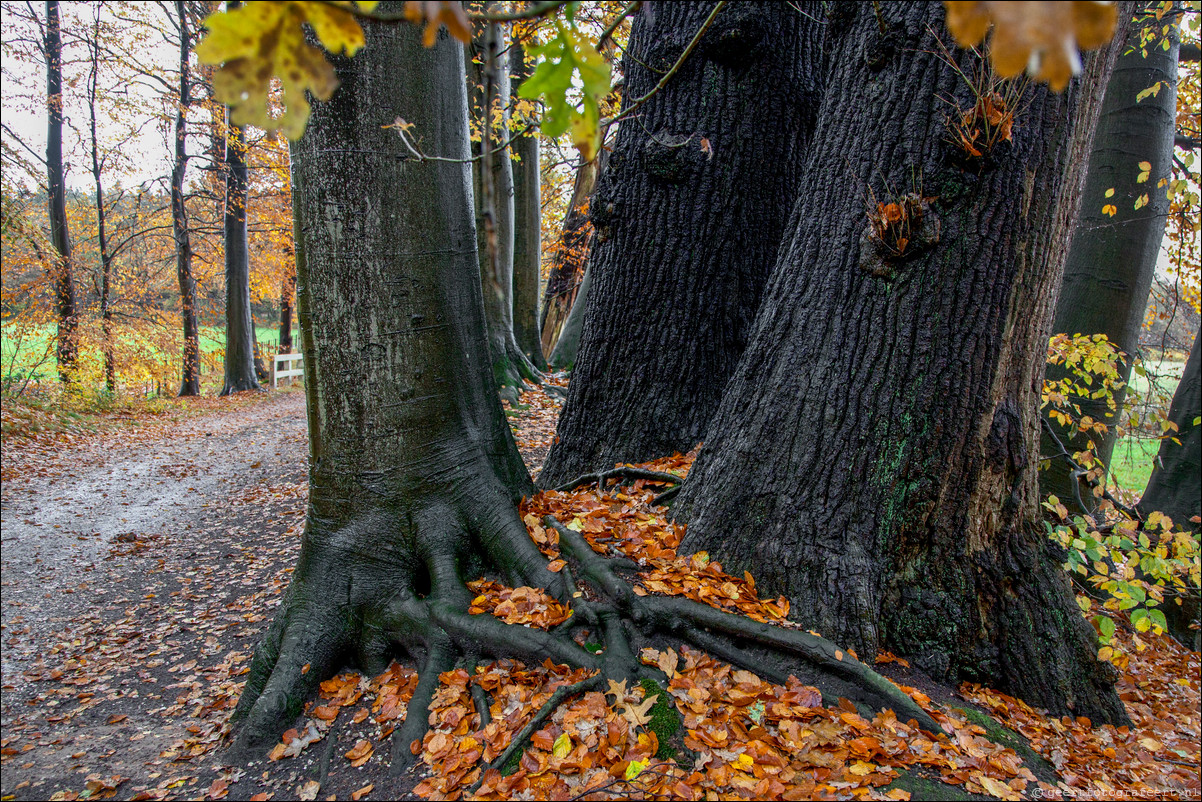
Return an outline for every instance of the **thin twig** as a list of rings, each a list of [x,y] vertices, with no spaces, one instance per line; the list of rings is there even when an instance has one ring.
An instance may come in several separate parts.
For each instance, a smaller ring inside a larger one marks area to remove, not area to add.
[[[625,19],[636,11],[642,5],[642,0],[635,0],[624,7],[614,20],[601,34],[598,38],[596,45],[598,49],[610,38]]]

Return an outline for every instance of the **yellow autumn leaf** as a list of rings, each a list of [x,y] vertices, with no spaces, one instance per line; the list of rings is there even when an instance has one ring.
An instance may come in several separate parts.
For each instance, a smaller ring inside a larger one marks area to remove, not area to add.
[[[1022,800],[1022,795],[1017,792],[1006,784],[994,778],[982,775],[976,778],[983,788],[991,795],[997,798],[1005,800]]]
[[[647,763],[643,761],[631,761],[627,766],[625,773],[625,779],[629,781],[638,777],[646,767]]]
[[[558,736],[554,742],[552,752],[555,758],[563,758],[570,752],[572,747],[570,736],[565,732]]]
[[[365,44],[363,32],[351,11],[322,3],[264,0],[208,16],[205,23],[209,31],[195,49],[201,64],[220,65],[213,75],[214,97],[231,107],[231,121],[238,125],[251,125],[267,130],[281,129],[291,140],[303,134],[310,110],[306,92],[321,100],[328,99],[338,85],[334,70],[321,50],[305,42],[303,24],[309,24],[323,46],[332,53],[352,55]],[[272,77],[279,78],[283,91],[283,112],[274,118],[267,107]]]
[[[1079,72],[1081,65],[1078,51],[1100,47],[1110,40],[1117,20],[1117,9],[1114,4],[1075,0],[1071,2],[1021,2],[1014,0],[945,0],[947,27],[960,46],[969,47],[980,44],[992,25],[993,31],[989,49],[989,58],[997,74],[1004,78],[1015,77],[1027,69],[1038,80],[1046,81],[1054,91],[1063,91],[1071,77]]]
[[[1117,213],[1117,207],[1112,204],[1105,204],[1102,209],[1102,213],[1112,217]]]

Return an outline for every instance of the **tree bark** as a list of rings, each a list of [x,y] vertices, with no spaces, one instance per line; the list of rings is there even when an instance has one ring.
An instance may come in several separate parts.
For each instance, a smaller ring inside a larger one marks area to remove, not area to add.
[[[565,408],[539,482],[550,487],[584,473],[625,461],[635,462],[690,449],[701,439],[744,346],[802,174],[802,159],[811,135],[821,71],[823,25],[817,5],[805,15],[783,4],[739,3],[724,7],[675,76],[619,129],[613,154],[588,210],[597,235],[588,263],[592,283],[576,365]],[[652,89],[679,58],[715,6],[710,1],[644,6],[634,21],[625,67],[627,98],[639,98]]]
[[[474,188],[480,269],[494,375],[498,391],[506,400],[517,402],[524,379],[536,381],[539,375],[515,340],[513,319],[514,297],[514,187],[512,164],[508,151],[495,148],[509,136],[507,126],[498,134],[491,123],[493,116],[484,110],[505,109],[509,96],[509,69],[499,62],[498,55],[502,44],[499,24],[488,23],[472,44],[474,56],[469,69],[471,75],[472,107],[481,132],[481,158],[473,163]]]
[[[191,84],[189,62],[191,43],[188,16],[183,0],[176,0],[175,6],[178,17],[180,41],[179,99],[174,126],[174,147],[171,188],[171,206],[183,334],[182,376],[179,396],[198,396],[200,392],[200,363],[196,284],[192,269],[192,250],[184,191],[184,182],[187,165],[186,136],[186,112],[191,102]]]
[[[1176,114],[1178,43],[1174,38],[1168,51],[1152,46],[1143,57],[1140,48],[1140,27],[1136,26],[1125,44],[1132,51],[1120,56],[1108,83],[1089,164],[1078,223],[1068,255],[1052,331],[1073,334],[1104,334],[1128,356],[1118,367],[1123,382],[1128,381],[1135,356],[1170,204],[1160,180],[1171,180]],[[1063,426],[1045,415],[1046,423],[1070,453],[1091,451],[1105,466],[1109,466],[1117,436],[1117,427],[1126,391],[1115,392],[1113,412],[1104,400],[1080,396],[1069,399],[1084,415],[1109,426],[1105,434],[1088,434]],[[1068,460],[1051,458],[1040,477],[1042,493],[1055,495],[1074,512],[1092,513],[1093,488],[1084,479],[1076,488]],[[1051,456],[1062,451],[1050,433],[1042,436],[1042,453]],[[1160,81],[1160,92],[1140,101],[1137,94]],[[1146,179],[1139,181],[1141,161],[1151,165]],[[1143,195],[1148,203],[1136,210],[1135,203]],[[1109,204],[1116,210],[1113,216],[1102,211]],[[1063,369],[1049,375],[1064,378]],[[1080,509],[1078,497],[1090,508]]]
[[[520,160],[512,165],[514,195],[513,318],[514,336],[517,344],[538,370],[546,370],[546,363],[540,340],[538,325],[541,269],[541,206],[540,151],[537,133],[532,132],[515,138],[511,146],[513,152]],[[531,74],[521,42],[515,41],[510,44],[509,61],[511,77],[512,98],[516,99],[516,89]]]
[[[226,136],[225,161],[227,172],[225,185],[224,228],[226,294],[226,340],[222,396],[238,392],[261,389],[256,370],[257,351],[250,303],[249,270],[249,249],[247,225],[248,209],[248,176],[246,159],[245,128],[229,126]]]
[[[65,204],[65,176],[62,157],[63,97],[62,88],[62,48],[58,0],[46,0],[47,21],[43,44],[47,67],[48,134],[47,139],[48,215],[51,238],[56,254],[55,262],[51,270],[57,317],[57,362],[60,381],[65,384],[73,381],[78,349],[78,322],[72,264],[71,243]]]
[[[1158,510],[1171,517],[1178,526],[1191,530],[1197,535],[1202,527],[1194,518],[1202,515],[1202,428],[1198,421],[1202,408],[1202,378],[1199,353],[1201,337],[1195,337],[1188,361],[1170,407],[1169,420],[1176,424],[1179,444],[1170,439],[1162,440],[1149,482],[1138,505],[1142,515]],[[1170,632],[1176,639],[1197,651],[1200,647],[1200,630],[1190,628],[1191,623],[1201,623],[1198,589],[1194,588],[1190,594],[1181,595],[1181,605],[1168,598],[1163,606]]]
[[[532,489],[494,389],[487,346],[468,165],[404,160],[401,141],[382,127],[400,113],[441,154],[468,158],[464,69],[461,46],[444,38],[426,51],[415,27],[366,24],[366,48],[352,60],[335,59],[341,85],[330,102],[315,105],[306,132],[293,147],[294,201],[298,236],[298,302],[309,413],[311,493],[300,562],[285,600],[257,657],[238,712],[247,718],[242,745],[266,745],[312,689],[346,659],[379,669],[393,638],[422,659],[441,650],[444,637],[433,623],[425,598],[450,603],[468,591],[455,581],[458,563],[475,577],[488,563],[518,584],[552,585],[552,577],[517,516],[516,501]]]
[[[944,30],[942,3],[857,5],[850,14],[832,21],[832,67],[798,204],[749,344],[681,495],[679,515],[690,523],[682,549],[706,549],[734,574],[749,568],[764,592],[789,594],[796,620],[868,655],[890,648],[937,677],[976,678],[1059,713],[1089,716],[1095,723],[1126,721],[1109,664],[1096,661],[1097,637],[1079,613],[1066,575],[1050,557],[1038,521],[1038,407],[1050,321],[1104,86],[1131,12],[1124,5],[1116,44],[1088,59],[1084,75],[1062,96],[1036,86],[1014,126],[1013,141],[970,170],[948,138],[946,97],[970,109],[975,99],[934,38],[939,30],[964,75],[985,68],[975,55],[955,50]],[[905,206],[910,229],[874,227],[887,200]]]

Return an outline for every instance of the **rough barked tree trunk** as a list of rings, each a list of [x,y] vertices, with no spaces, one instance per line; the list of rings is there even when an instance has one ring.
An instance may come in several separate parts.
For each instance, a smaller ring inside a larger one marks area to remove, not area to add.
[[[1196,534],[1202,531],[1202,525],[1191,519],[1202,514],[1202,426],[1197,421],[1202,412],[1202,375],[1200,371],[1200,337],[1196,337],[1181,380],[1170,407],[1169,419],[1178,426],[1178,444],[1169,439],[1163,440],[1147,486],[1139,503],[1141,514],[1157,511],[1169,515],[1178,526],[1190,529]],[[1197,587],[1182,597],[1180,604],[1168,599],[1163,606],[1170,632],[1176,639],[1196,650],[1199,646],[1199,630],[1190,630],[1190,623],[1199,623],[1200,606]]]
[[[876,708],[886,707],[934,732],[940,727],[898,688],[828,642],[675,597],[639,597],[579,535],[548,516],[570,565],[553,574],[517,515],[517,500],[532,489],[492,383],[467,164],[413,159],[387,124],[400,114],[436,153],[466,158],[469,150],[462,48],[444,35],[427,51],[414,26],[367,23],[365,48],[351,60],[335,59],[340,86],[327,104],[317,104],[293,155],[294,205],[298,234],[298,309],[305,362],[310,451],[309,505],[298,565],[273,622],[256,652],[237,710],[237,750],[256,757],[287,726],[320,682],[347,661],[375,673],[399,650],[419,660],[419,680],[404,723],[393,736],[393,770],[412,760],[410,745],[427,731],[427,710],[442,673],[462,659],[492,655],[602,670],[591,682],[644,675],[626,632],[675,634],[779,683],[792,674],[817,684],[832,705],[840,695]],[[489,614],[468,615],[472,595],[462,582],[488,572],[516,585],[543,587],[573,608],[572,625],[555,633],[503,623]],[[592,654],[571,638],[584,625],[603,636],[604,654]],[[573,574],[599,605],[571,592]],[[380,11],[395,15],[400,4],[384,4]]]
[[[538,370],[546,370],[546,363],[540,340],[538,326],[541,264],[541,208],[540,151],[537,133],[532,132],[515,138],[511,146],[513,154],[521,160],[512,164],[514,196],[513,311],[514,340]],[[526,63],[525,50],[517,40],[510,45],[509,60],[511,79],[512,99],[516,99],[516,90],[532,71]]]
[[[486,121],[485,109],[506,109],[509,96],[509,69],[498,57],[503,44],[499,24],[485,24],[472,45],[474,55],[469,71],[474,117],[481,130],[481,158],[473,163],[474,193],[481,278],[494,375],[499,393],[508,401],[517,402],[524,380],[537,381],[540,375],[515,341],[513,320],[514,264],[514,185],[512,163],[507,149],[497,149],[509,136],[507,126],[498,130]],[[501,113],[501,119],[508,120],[508,113]],[[486,120],[494,120],[491,112]]]
[[[557,370],[570,369],[574,367],[579,351],[580,342],[584,326],[585,312],[591,287],[590,273],[586,270],[576,290],[567,317],[563,322],[548,360],[550,367]]]
[[[200,359],[196,283],[192,269],[192,250],[184,191],[184,182],[187,165],[187,149],[186,113],[191,101],[191,83],[189,63],[191,36],[189,29],[189,17],[183,0],[178,0],[175,4],[180,39],[179,94],[174,126],[174,147],[171,183],[171,206],[183,334],[182,375],[179,396],[198,396],[200,392]]]
[[[549,487],[590,471],[687,450],[699,441],[743,349],[799,183],[816,106],[822,59],[820,11],[817,5],[804,15],[785,3],[738,3],[722,8],[695,50],[666,85],[619,128],[614,151],[589,208],[597,239],[588,263],[592,282],[578,357],[555,441],[539,479]],[[645,5],[634,21],[625,69],[627,99],[637,99],[652,89],[677,60],[714,8],[712,1]]]
[[[63,97],[62,90],[62,51],[59,4],[56,0],[48,0],[46,4],[47,19],[43,44],[47,67],[48,134],[47,139],[48,217],[50,228],[50,238],[55,250],[54,263],[50,269],[57,316],[57,339],[56,354],[60,382],[67,383],[72,382],[77,358],[77,332],[78,324],[71,252],[71,243],[65,204],[65,176],[62,158]]]
[[[789,594],[797,620],[869,656],[884,648],[910,656],[930,674],[979,679],[1060,713],[1089,716],[1095,723],[1126,720],[1109,665],[1096,661],[1097,638],[1080,614],[1064,571],[1048,557],[1038,518],[1038,407],[1051,314],[1106,78],[1122,40],[1088,61],[1085,73],[1063,96],[1035,87],[1005,152],[990,153],[993,169],[961,169],[962,155],[946,142],[947,97],[970,109],[974,100],[957,72],[940,58],[933,31],[944,32],[942,3],[905,4],[857,5],[850,21],[834,24],[830,74],[799,201],[748,346],[680,498],[681,516],[691,518],[683,549],[707,549],[735,574],[749,568],[764,591]],[[910,229],[890,228],[877,240],[867,213],[876,214],[879,203],[903,201]],[[953,51],[966,75],[981,67],[974,55]]]
[[[224,228],[226,295],[226,336],[223,385],[220,395],[260,389],[256,362],[258,358],[250,301],[249,249],[247,225],[248,211],[248,176],[246,159],[245,128],[230,126],[226,136],[225,161],[227,172],[225,189]]]
[[[540,314],[540,335],[544,353],[552,353],[578,296],[593,238],[593,227],[588,218],[588,204],[596,186],[598,177],[603,173],[608,162],[609,151],[603,146],[591,161],[580,161],[575,174],[570,205],[563,221],[559,238],[552,255],[548,278],[544,291]]]
[[[1067,260],[1052,330],[1071,334],[1104,334],[1128,356],[1119,367],[1123,382],[1129,378],[1169,211],[1169,201],[1159,181],[1171,178],[1176,116],[1178,42],[1174,37],[1170,50],[1149,46],[1146,58],[1140,50],[1141,25],[1135,25],[1126,45],[1131,51],[1120,56],[1109,81],[1095,137],[1077,224]],[[1117,437],[1118,412],[1111,412],[1105,400],[1080,396],[1069,399],[1087,416],[1108,426],[1106,434],[1083,434],[1044,416],[1051,433],[1042,434],[1042,453],[1050,458],[1040,477],[1043,495],[1054,494],[1074,512],[1092,513],[1095,498],[1091,488],[1083,479],[1077,487],[1069,461],[1051,456],[1061,454],[1060,443],[1071,454],[1090,450],[1089,441],[1094,443],[1093,454],[1108,467]],[[1159,93],[1139,101],[1138,93],[1161,81]],[[1121,410],[1125,391],[1115,392],[1115,410]],[[1151,166],[1141,182],[1141,162]],[[1102,211],[1108,204],[1115,208],[1113,216]],[[1079,509],[1078,496],[1090,508]],[[1064,378],[1061,369],[1048,377]],[[1147,205],[1134,206],[1143,195]]]

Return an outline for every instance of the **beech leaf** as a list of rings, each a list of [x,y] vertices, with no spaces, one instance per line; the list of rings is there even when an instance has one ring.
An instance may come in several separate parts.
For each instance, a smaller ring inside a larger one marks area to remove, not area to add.
[[[1117,8],[1114,4],[1074,0],[1070,2],[1018,2],[1014,0],[945,0],[947,27],[960,47],[971,47],[981,43],[992,25],[993,30],[988,56],[999,77],[1012,78],[1026,70],[1038,80],[1047,82],[1054,91],[1063,91],[1072,76],[1080,72],[1081,62],[1078,50],[1094,49],[1110,41],[1117,19]]]

